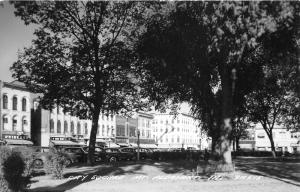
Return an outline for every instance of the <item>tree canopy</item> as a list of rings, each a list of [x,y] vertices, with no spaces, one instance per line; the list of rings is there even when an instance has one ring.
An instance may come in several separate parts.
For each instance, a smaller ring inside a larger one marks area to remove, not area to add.
[[[36,37],[32,42],[31,46],[26,48],[19,54],[18,59],[12,66],[13,76],[27,85],[33,92],[43,94],[40,101],[43,107],[51,109],[55,104],[63,106],[65,110],[70,111],[81,117],[87,117],[92,119],[92,128],[90,136],[90,148],[89,153],[90,161],[93,162],[93,158],[99,115],[101,111],[108,113],[118,113],[124,111],[131,111],[140,107],[139,86],[139,75],[135,69],[135,54],[133,50],[132,41],[136,36],[138,21],[143,12],[143,7],[137,2],[94,2],[90,1],[84,2],[74,1],[70,2],[54,1],[33,1],[31,2],[12,2],[16,10],[15,14],[27,24],[34,24],[38,27],[34,33]]]

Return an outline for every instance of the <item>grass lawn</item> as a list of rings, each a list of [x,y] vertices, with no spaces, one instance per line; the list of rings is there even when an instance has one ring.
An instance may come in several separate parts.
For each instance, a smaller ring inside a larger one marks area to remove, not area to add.
[[[60,180],[54,180],[48,175],[37,176],[32,178],[32,183],[29,191],[86,191],[101,191],[110,192],[114,191],[131,192],[141,191],[143,192],[158,191],[162,192],[205,191],[211,192],[220,191],[235,191],[240,192],[257,191],[263,191],[267,192],[272,191],[284,192],[293,191],[298,191],[300,187],[300,161],[283,162],[260,158],[235,158],[236,171],[231,176],[230,180],[222,177],[216,178],[210,178],[203,176],[198,177],[197,180],[191,179],[193,169],[196,169],[197,163],[186,161],[162,162],[154,162],[150,161],[138,163],[130,162],[120,163],[114,166],[108,165],[99,165],[92,167],[78,165],[65,169],[64,179]]]

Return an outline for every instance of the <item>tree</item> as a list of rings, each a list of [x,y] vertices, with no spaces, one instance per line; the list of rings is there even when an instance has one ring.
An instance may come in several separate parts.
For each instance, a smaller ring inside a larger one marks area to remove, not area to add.
[[[231,135],[233,143],[233,147],[235,151],[238,151],[239,149],[239,143],[240,139],[245,139],[249,138],[249,128],[251,128],[250,123],[247,119],[246,117],[241,117],[234,119],[232,123],[232,127],[233,127]]]
[[[258,54],[263,38],[274,33],[283,25],[290,26],[290,23],[295,23],[295,13],[294,4],[278,2],[179,2],[166,14],[155,15],[147,26],[147,30],[137,47],[142,63],[145,83],[143,84],[152,99],[161,103],[167,98],[172,99],[175,103],[179,101],[187,101],[192,104],[193,110],[214,136],[213,140],[214,150],[224,164],[231,164],[230,135],[232,129],[231,122],[233,115],[235,101],[243,101],[242,97],[251,91],[253,80],[262,75],[263,63]],[[233,69],[237,70],[238,81],[235,83],[232,73]],[[244,89],[242,85],[247,85]]]
[[[42,93],[41,102],[43,107],[50,109],[56,104],[78,116],[92,119],[92,125],[90,136],[88,160],[90,164],[94,164],[94,154],[99,115],[101,111],[105,113],[121,113],[127,111],[132,111],[135,107],[139,107],[138,84],[139,74],[135,73],[134,64],[135,55],[132,48],[132,40],[135,36],[137,24],[136,20],[143,11],[141,4],[130,2],[95,2],[91,1],[83,2],[68,2],[48,1],[42,2],[35,1],[31,2],[12,2],[16,10],[15,15],[19,17],[27,24],[33,24],[38,27],[34,33],[36,37],[30,47],[26,48],[18,55],[18,59],[11,68],[14,77],[23,82],[35,93]]]

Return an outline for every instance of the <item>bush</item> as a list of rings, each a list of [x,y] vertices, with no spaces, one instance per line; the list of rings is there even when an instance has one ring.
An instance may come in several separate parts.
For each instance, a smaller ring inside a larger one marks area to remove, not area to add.
[[[13,150],[8,147],[0,147],[0,186],[1,192],[20,191],[21,191],[27,187],[28,187],[29,182],[29,178],[24,176],[25,167],[25,163],[21,154],[22,153]]]
[[[12,152],[12,154],[4,161],[2,166],[3,172],[3,176],[5,180],[6,180],[8,184],[8,188],[12,190],[13,191],[19,191],[25,187],[24,184],[24,177],[22,176],[24,172],[25,168],[25,164],[22,158],[18,152]]]
[[[23,175],[23,176],[28,177],[32,175],[34,168],[34,166],[35,154],[33,149],[28,147],[15,147],[17,148],[13,148],[13,152],[14,151],[21,154],[20,155],[22,158],[25,164],[25,169]]]
[[[7,181],[4,179],[4,175],[2,167],[3,164],[6,160],[11,154],[12,152],[10,148],[3,146],[1,147],[0,148],[0,192],[9,192],[8,185]]]
[[[63,173],[65,166],[66,168],[67,163],[66,159],[66,155],[62,152],[55,149],[50,149],[46,158],[45,167],[46,174],[53,174],[53,177],[56,179],[62,179],[63,177]]]

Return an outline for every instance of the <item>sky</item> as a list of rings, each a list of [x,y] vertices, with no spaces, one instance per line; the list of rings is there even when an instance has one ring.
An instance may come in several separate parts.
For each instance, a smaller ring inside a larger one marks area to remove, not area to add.
[[[14,12],[14,7],[4,0],[3,5],[4,6],[0,6],[0,80],[7,82],[13,81],[12,74],[9,69],[13,63],[17,60],[17,54],[18,50],[22,50],[25,47],[30,45],[31,41],[34,37],[33,34],[34,30],[33,26],[26,26],[22,20],[18,17],[15,17]]]

